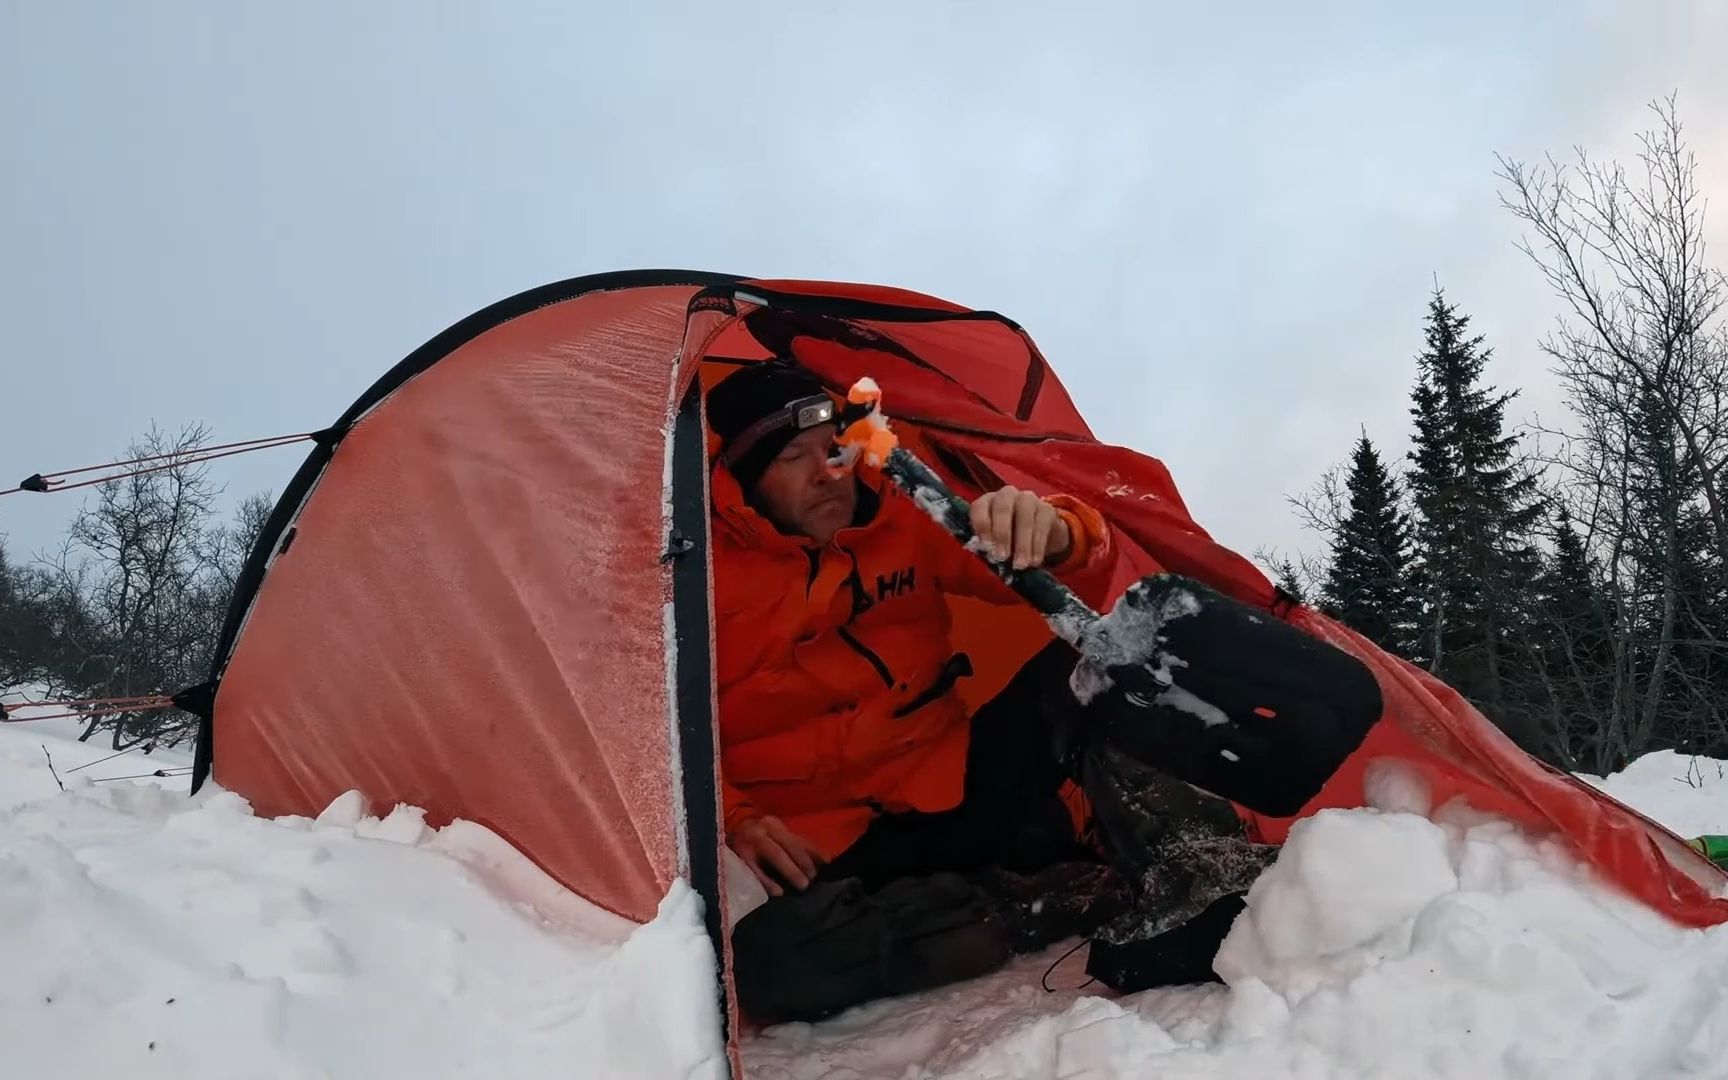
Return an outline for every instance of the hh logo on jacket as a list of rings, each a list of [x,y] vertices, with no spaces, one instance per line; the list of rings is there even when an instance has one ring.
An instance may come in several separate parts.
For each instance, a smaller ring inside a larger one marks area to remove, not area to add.
[[[877,574],[876,581],[875,599],[879,601],[885,600],[911,592],[915,587],[915,567],[907,567],[885,575]]]

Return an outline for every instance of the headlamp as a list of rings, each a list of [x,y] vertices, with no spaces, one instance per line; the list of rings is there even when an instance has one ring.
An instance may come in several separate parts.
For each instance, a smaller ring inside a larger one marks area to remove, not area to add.
[[[801,432],[828,423],[833,423],[836,418],[835,404],[827,395],[817,394],[795,400],[755,422],[738,435],[723,451],[723,458],[729,465],[744,456],[765,436],[775,431],[789,427]]]

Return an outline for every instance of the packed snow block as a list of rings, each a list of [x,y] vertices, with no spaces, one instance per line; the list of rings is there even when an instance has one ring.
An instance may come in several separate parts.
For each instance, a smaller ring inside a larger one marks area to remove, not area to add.
[[[1170,573],[1145,577],[1129,588],[1101,623],[1096,636],[1083,639],[1072,685],[1088,710],[1087,728],[1122,750],[1175,777],[1262,814],[1280,817],[1298,814],[1363,740],[1384,711],[1379,684],[1365,665],[1347,653],[1197,581]]]

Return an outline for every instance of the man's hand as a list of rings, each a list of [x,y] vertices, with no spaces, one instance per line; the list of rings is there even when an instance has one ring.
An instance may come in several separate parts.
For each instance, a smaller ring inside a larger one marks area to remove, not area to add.
[[[993,558],[999,562],[1012,558],[1013,568],[1021,570],[1059,562],[1067,555],[1072,543],[1067,525],[1055,508],[1034,493],[1006,486],[983,495],[972,503],[971,521],[974,532],[987,546]]]
[[[781,879],[801,892],[814,878],[819,864],[825,861],[816,847],[786,826],[777,816],[762,816],[747,820],[737,828],[729,839],[730,846],[750,869],[771,896],[782,896],[784,892]]]

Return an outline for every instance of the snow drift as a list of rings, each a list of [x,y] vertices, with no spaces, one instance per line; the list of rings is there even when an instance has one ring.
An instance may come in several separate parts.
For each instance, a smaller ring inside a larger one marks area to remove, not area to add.
[[[109,752],[22,725],[0,729],[0,944],[9,968],[0,986],[0,1036],[10,1074],[23,1076],[268,1077],[476,1076],[718,1077],[724,1049],[712,1024],[713,960],[692,892],[675,886],[653,923],[636,929],[572,897],[485,829],[462,821],[435,832],[408,806],[374,818],[355,796],[338,799],[316,818],[257,819],[237,795],[212,789],[193,799],[152,783],[91,781],[128,771],[127,759],[71,771]],[[1228,985],[1156,991],[1117,999],[1077,988],[1084,956],[1056,950],[959,988],[870,1005],[819,1025],[787,1025],[751,1034],[744,1055],[752,1078],[968,1077],[1108,1080],[1119,1077],[1672,1077],[1728,1074],[1728,930],[1682,930],[1603,884],[1558,846],[1524,837],[1504,822],[1450,806],[1431,811],[1409,777],[1385,772],[1370,785],[1372,807],[1321,812],[1295,826],[1277,863],[1258,881],[1217,962]],[[1685,832],[1728,826],[1728,782],[1717,764],[1655,754],[1599,785]],[[44,743],[69,790],[62,794],[48,768]]]
[[[1295,825],[1277,862],[1257,882],[1215,963],[1227,986],[1156,991],[1114,999],[1071,989],[1045,994],[1038,981],[1060,950],[956,991],[873,1005],[823,1025],[785,1025],[746,1045],[751,1074],[778,1078],[944,1076],[1105,1080],[1109,1078],[1421,1077],[1659,1077],[1728,1075],[1728,929],[1684,930],[1598,881],[1558,844],[1532,841],[1505,822],[1453,806],[1428,816],[1420,789],[1410,777],[1383,773],[1370,784],[1371,808],[1323,811]],[[1672,759],[1631,768],[1614,793],[1632,803],[1666,799],[1673,818],[1684,790],[1691,821],[1728,822],[1728,789],[1676,785]],[[1059,962],[1050,982],[1075,987],[1079,955]]]
[[[250,1077],[513,1076],[710,1077],[723,1075],[722,1043],[711,1021],[714,961],[693,893],[676,885],[653,923],[638,929],[577,900],[485,829],[461,822],[434,833],[411,807],[368,818],[358,797],[339,799],[319,818],[258,819],[238,795],[211,789],[194,798],[142,782],[92,783],[92,777],[130,772],[129,757],[76,773],[68,771],[110,751],[20,727],[0,729],[0,948],[7,974],[0,982],[0,1038],[7,1076]],[[48,768],[43,742],[70,790],[61,794]]]

